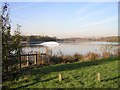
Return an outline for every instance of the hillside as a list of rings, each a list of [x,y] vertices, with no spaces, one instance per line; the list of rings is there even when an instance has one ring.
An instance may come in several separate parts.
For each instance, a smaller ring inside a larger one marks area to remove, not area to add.
[[[119,41],[120,43],[120,36],[112,36],[108,37],[96,37],[98,38],[93,37],[89,38],[91,37],[85,38],[76,38],[78,37],[74,38],[69,38],[59,39],[62,41],[71,41],[69,42],[74,41],[101,41],[114,42],[118,42]]]
[[[98,39],[98,41],[102,41],[113,42],[120,42],[120,36],[113,36],[109,37],[103,37]]]
[[[118,74],[118,60],[111,58],[112,59],[107,59],[85,62],[81,62],[65,64],[60,64],[48,66],[42,67],[36,67],[26,68],[22,70],[22,76],[14,78],[14,79],[10,81],[10,80],[4,82],[3,85],[3,86],[8,87],[20,89],[21,88],[118,88],[118,79],[120,79],[120,77]],[[101,75],[101,82],[97,81],[96,78],[96,74],[99,72]],[[62,76],[63,80],[61,81],[58,80],[58,75],[59,73],[63,75]]]
[[[29,44],[41,43],[47,41],[51,41],[64,42],[64,43],[67,42],[80,42],[84,41],[82,42],[88,41],[86,42],[91,41],[101,41],[114,42],[118,42],[119,41],[120,43],[120,35],[119,37],[115,36],[107,37],[101,37],[97,38],[93,37],[89,38],[91,37],[86,38],[74,37],[68,38],[64,38],[60,39],[56,37],[45,36],[37,35],[33,36],[35,35],[30,35],[32,36],[22,36],[22,42],[31,43]]]

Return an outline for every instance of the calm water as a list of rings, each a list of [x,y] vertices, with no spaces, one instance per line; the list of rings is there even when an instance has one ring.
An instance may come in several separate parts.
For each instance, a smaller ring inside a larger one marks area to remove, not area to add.
[[[92,52],[101,53],[101,47],[104,47],[106,44],[111,45],[116,45],[113,47],[118,48],[115,46],[119,44],[118,43],[106,42],[77,42],[73,43],[60,43],[60,45],[56,47],[52,48],[53,55],[54,54],[59,54],[61,52],[66,55],[72,55],[76,53],[83,54],[87,54],[85,53]],[[36,51],[45,52],[45,48],[40,46],[34,46],[30,47],[25,47],[24,46],[23,51],[27,53],[29,52],[33,53],[32,52]]]

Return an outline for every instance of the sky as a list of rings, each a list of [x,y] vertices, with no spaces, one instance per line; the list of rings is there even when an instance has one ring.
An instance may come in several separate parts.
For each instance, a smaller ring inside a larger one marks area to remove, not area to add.
[[[118,3],[116,2],[9,2],[10,10],[10,15],[12,27],[12,32],[16,29],[17,25],[17,24],[21,25],[21,31],[22,35],[42,35],[55,36],[59,38],[78,37],[97,37],[104,36],[102,37],[109,36],[114,36],[118,35]]]

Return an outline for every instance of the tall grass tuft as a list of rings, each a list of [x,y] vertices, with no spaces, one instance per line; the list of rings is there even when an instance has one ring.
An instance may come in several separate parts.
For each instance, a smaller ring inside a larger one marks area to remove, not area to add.
[[[85,55],[85,59],[88,60],[95,60],[99,58],[101,56],[98,54],[93,52],[89,52]]]
[[[112,54],[109,52],[103,52],[102,55],[103,58],[110,58]]]

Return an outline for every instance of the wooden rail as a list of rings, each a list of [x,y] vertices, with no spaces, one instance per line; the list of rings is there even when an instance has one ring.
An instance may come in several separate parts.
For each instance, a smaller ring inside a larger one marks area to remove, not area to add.
[[[19,63],[20,69],[20,71],[22,67],[27,67],[31,65],[36,65],[49,64],[50,60],[50,58],[48,54],[46,53],[34,52],[36,53],[34,53],[20,54],[16,56],[10,56],[13,57],[17,57],[19,59]]]

